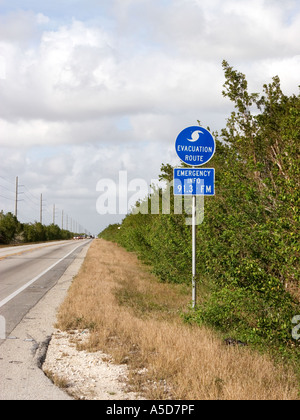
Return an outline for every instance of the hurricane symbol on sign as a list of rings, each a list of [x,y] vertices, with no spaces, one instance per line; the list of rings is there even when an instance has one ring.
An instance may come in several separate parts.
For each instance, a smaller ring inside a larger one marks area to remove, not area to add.
[[[193,138],[189,139],[186,139],[190,142],[195,142],[199,140],[200,136],[200,134],[205,134],[202,131],[198,130],[197,130],[193,132],[191,136]]]

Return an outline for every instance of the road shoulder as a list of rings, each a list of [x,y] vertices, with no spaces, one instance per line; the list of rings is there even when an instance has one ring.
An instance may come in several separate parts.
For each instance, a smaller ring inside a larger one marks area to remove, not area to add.
[[[10,335],[8,339],[0,346],[0,400],[71,400],[72,398],[58,388],[47,378],[39,367],[41,365],[49,339],[53,333],[57,309],[63,301],[72,282],[73,278],[78,272],[86,255],[90,244],[83,248],[83,249],[62,276],[54,287],[43,297],[35,307],[31,309]]]

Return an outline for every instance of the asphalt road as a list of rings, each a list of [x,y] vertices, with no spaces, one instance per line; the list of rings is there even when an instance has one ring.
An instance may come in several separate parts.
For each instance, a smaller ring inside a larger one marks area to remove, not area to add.
[[[56,283],[84,246],[88,244],[89,240],[82,240],[78,241],[66,241],[17,247],[4,248],[0,249],[0,325],[0,346],[3,341],[3,333],[7,338],[17,325],[29,311]],[[5,321],[5,333],[3,324]]]
[[[66,296],[74,278],[78,273],[84,261],[90,245],[91,241],[70,241],[33,246],[2,250],[0,258],[0,315],[0,336],[1,334],[1,320],[7,319],[6,339],[0,340],[0,400],[73,400],[64,391],[54,385],[41,369],[42,364],[46,354],[49,341],[54,331],[57,318],[57,311]],[[7,258],[3,259],[5,252]]]

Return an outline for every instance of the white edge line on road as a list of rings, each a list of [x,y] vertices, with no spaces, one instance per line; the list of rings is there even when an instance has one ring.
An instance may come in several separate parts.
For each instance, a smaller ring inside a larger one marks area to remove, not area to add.
[[[0,308],[3,306],[23,291],[45,274],[52,269],[70,255],[75,251],[81,246],[84,244],[80,244],[66,255],[58,261],[45,270],[40,274],[31,280],[13,293],[1,301],[0,302]]]

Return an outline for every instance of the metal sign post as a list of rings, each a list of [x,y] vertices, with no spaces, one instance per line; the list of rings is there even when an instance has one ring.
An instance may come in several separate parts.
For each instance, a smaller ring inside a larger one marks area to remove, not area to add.
[[[197,205],[196,196],[214,195],[214,190],[215,172],[213,168],[196,168],[208,162],[213,156],[215,152],[215,140],[209,131],[201,127],[188,127],[181,132],[178,136],[175,144],[176,152],[181,161],[188,165],[194,167],[189,169],[183,168],[174,168],[174,195],[192,196],[192,308],[195,309],[197,300],[196,261],[196,237],[197,215]]]
[[[196,281],[196,197],[197,196],[193,195],[192,200],[192,308],[194,309],[196,305],[197,298]]]

